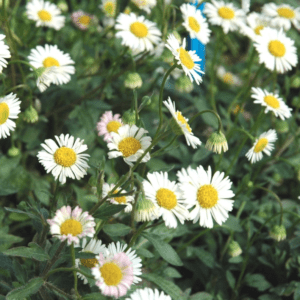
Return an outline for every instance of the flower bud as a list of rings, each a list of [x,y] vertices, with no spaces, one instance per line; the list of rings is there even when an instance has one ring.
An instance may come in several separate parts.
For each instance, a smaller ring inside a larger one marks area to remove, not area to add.
[[[20,154],[20,150],[17,148],[13,146],[8,150],[8,154],[10,157],[14,157],[19,155]]]
[[[64,1],[59,1],[57,5],[57,6],[61,11],[62,12],[64,13],[68,11],[68,6],[66,2]]]
[[[136,204],[136,208],[134,214],[134,220],[137,222],[144,222],[153,220],[159,218],[160,214],[158,209],[152,201],[146,198],[142,195]]]
[[[254,184],[253,183],[252,181],[249,181],[247,185],[248,185],[249,188],[252,188]]]
[[[24,120],[29,123],[34,123],[38,121],[38,114],[35,108],[31,105],[25,110],[23,117]]]
[[[282,225],[275,225],[269,233],[270,237],[274,239],[279,242],[280,241],[284,240],[285,238],[286,240],[286,230],[284,226]]]
[[[40,100],[37,98],[34,100],[34,107],[37,111],[39,114],[41,111],[42,105]]]
[[[128,109],[130,110],[125,111],[122,117],[122,122],[125,124],[133,125],[136,124],[136,114],[134,110]]]
[[[180,92],[183,93],[190,93],[193,89],[194,88],[193,84],[187,76],[183,75],[176,80],[175,85],[175,89]]]
[[[174,55],[172,53],[169,49],[165,48],[162,54],[161,58],[164,62],[169,64],[173,63],[174,59]]]
[[[205,148],[209,150],[219,154],[222,152],[222,148],[225,153],[228,149],[228,146],[226,138],[224,134],[220,131],[220,132],[213,132],[207,141]]]
[[[142,79],[138,73],[129,73],[126,78],[124,82],[124,86],[131,89],[140,88],[142,85]]]
[[[293,79],[291,83],[291,87],[294,88],[299,88],[300,86],[300,77],[298,76],[294,78]]]
[[[298,96],[294,96],[296,97],[293,97],[292,101],[292,105],[296,107],[300,108],[300,97]]]
[[[235,257],[240,255],[242,252],[242,250],[238,242],[232,240],[229,245],[228,248],[228,253],[231,257]]]
[[[276,131],[278,131],[280,133],[285,133],[289,131],[289,125],[287,121],[281,120],[283,121],[277,121],[275,125],[276,127]]]

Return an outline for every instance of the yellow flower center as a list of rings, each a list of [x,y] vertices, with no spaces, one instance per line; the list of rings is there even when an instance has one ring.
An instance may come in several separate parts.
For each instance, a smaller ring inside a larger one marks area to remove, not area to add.
[[[135,22],[130,25],[130,31],[136,36],[140,38],[143,38],[147,36],[148,34],[148,30],[147,26],[140,22]]]
[[[121,281],[123,277],[122,271],[121,270],[119,266],[112,262],[108,263],[106,263],[101,267],[100,268],[101,275],[104,280],[105,284],[109,286],[114,286],[118,285]]]
[[[195,64],[191,56],[188,51],[187,51],[181,47],[182,48],[177,49],[178,53],[179,51],[179,56],[181,63],[189,69],[193,69],[193,68]]]
[[[98,264],[98,260],[95,258],[91,258],[93,259],[80,259],[81,264],[89,268],[93,268],[94,267]],[[88,251],[83,251],[86,253],[92,253],[94,252]]]
[[[289,19],[293,19],[295,16],[295,12],[291,9],[287,7],[281,7],[283,8],[278,8],[277,11],[279,16],[282,17]]]
[[[113,16],[114,16],[115,12],[115,7],[116,5],[112,2],[107,2],[104,6],[104,10],[108,15]]]
[[[7,120],[9,116],[9,109],[8,105],[4,102],[3,102],[1,103],[0,104],[0,125],[4,124]]]
[[[110,121],[107,125],[106,127],[108,131],[109,132],[113,132],[117,133],[120,126],[121,128],[122,124],[120,122],[116,121]]]
[[[233,84],[233,74],[229,72],[228,72],[224,74],[223,77],[223,81],[228,84]]]
[[[120,204],[126,204],[126,197],[124,196],[120,197],[117,197],[113,198],[114,200]],[[117,190],[112,193],[115,194],[116,194],[121,190]]]
[[[54,154],[54,159],[56,163],[63,166],[64,167],[69,167],[76,163],[76,159],[77,157],[75,151],[72,149],[64,146],[60,148],[56,150],[56,151]]]
[[[82,226],[80,222],[76,220],[72,219],[68,219],[61,225],[60,230],[62,235],[66,235],[70,234],[74,236],[76,236],[81,233],[82,233]]]
[[[280,107],[280,105],[279,101],[275,97],[271,95],[268,95],[264,97],[264,100],[266,104],[276,109]]]
[[[141,145],[140,141],[132,137],[126,137],[128,138],[124,138],[118,145],[119,151],[121,151],[124,157],[128,157],[134,154],[140,149],[141,149]]]
[[[263,151],[263,150],[268,144],[268,139],[266,138],[261,138],[257,143],[254,149],[254,152],[257,153]]]
[[[40,19],[45,22],[51,21],[52,17],[50,13],[48,11],[44,10],[39,10],[41,11],[37,11],[39,12],[37,13]]]
[[[188,131],[191,132],[192,132],[192,131],[189,125],[185,119],[182,115],[181,112],[178,111],[176,112],[178,121],[182,123],[183,124],[185,124]]]
[[[173,209],[177,204],[177,198],[175,194],[171,191],[168,189],[164,188],[160,188],[157,192],[156,194],[156,198],[158,205],[169,210]]]
[[[190,28],[194,31],[198,33],[200,30],[200,25],[197,20],[193,17],[189,17],[188,19],[189,25]]]
[[[91,18],[89,16],[85,15],[84,15],[80,17],[79,16],[78,22],[83,25],[86,26],[88,26],[90,24]]]
[[[269,42],[268,49],[271,54],[276,57],[281,57],[285,55],[286,49],[284,45],[284,44],[277,40],[273,40]]]
[[[215,206],[218,201],[218,193],[217,191],[212,185],[208,184],[209,185],[204,185],[198,189],[197,194],[197,199],[199,203],[202,208],[211,208]]]
[[[235,16],[235,14],[234,10],[228,7],[222,7],[218,9],[218,13],[221,18],[226,19],[233,19]]]
[[[55,66],[60,66],[59,62],[54,58],[52,57],[48,57],[44,59],[43,64],[43,65],[45,68]]]
[[[256,35],[260,35],[260,31],[265,27],[262,25],[257,26],[254,30],[254,31]]]

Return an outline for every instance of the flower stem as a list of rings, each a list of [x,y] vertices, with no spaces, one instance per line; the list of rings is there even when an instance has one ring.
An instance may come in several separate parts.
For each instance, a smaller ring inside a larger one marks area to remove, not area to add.
[[[213,113],[217,118],[218,120],[218,132],[221,132],[223,129],[222,122],[220,117],[217,112],[216,112],[212,110],[206,110],[199,112],[190,119],[188,123],[190,124],[200,115],[207,112]]]
[[[77,274],[77,269],[75,263],[75,256],[74,243],[73,241],[70,248],[72,260],[73,269],[74,269],[73,273],[74,277],[74,288],[77,295],[77,279],[78,281]]]
[[[130,241],[130,242],[125,251],[126,252],[129,248],[133,246],[137,238],[142,232],[145,228],[149,222],[147,221],[145,222],[141,225],[137,231],[133,236]]]
[[[77,272],[80,273],[85,276],[89,278],[95,278],[93,277],[81,270],[76,268],[71,268],[63,267],[61,268],[54,269],[49,272],[44,276],[44,280],[45,280],[51,275],[57,272],[74,272],[76,274]],[[77,276],[76,277],[77,279]]]

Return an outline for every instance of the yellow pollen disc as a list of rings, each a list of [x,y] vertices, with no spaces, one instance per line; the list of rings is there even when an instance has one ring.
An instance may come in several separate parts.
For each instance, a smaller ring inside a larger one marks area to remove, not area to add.
[[[221,18],[226,19],[233,19],[235,16],[235,14],[234,10],[228,7],[222,7],[218,9],[218,13]]]
[[[132,137],[126,137],[128,138],[124,138],[118,145],[119,151],[121,151],[124,157],[128,157],[135,154],[138,150],[142,148],[141,145],[140,141]]]
[[[3,102],[1,103],[0,104],[0,125],[4,124],[7,120],[9,116],[9,109],[8,105],[4,102]]]
[[[54,58],[50,57],[48,57],[44,59],[43,64],[43,65],[45,68],[55,66],[60,66],[59,62]]]
[[[283,6],[282,8],[278,8],[277,11],[279,16],[289,19],[293,19],[295,16],[295,12],[291,9],[286,7],[284,8]]]
[[[106,127],[108,131],[109,132],[113,132],[117,133],[120,126],[121,128],[122,124],[120,122],[116,121],[110,121],[107,125]]]
[[[62,235],[66,235],[70,234],[74,236],[76,236],[81,233],[82,233],[82,226],[80,222],[76,220],[72,219],[68,219],[61,225],[60,230]]]
[[[181,47],[181,48],[176,50],[179,52],[179,56],[181,63],[189,69],[193,69],[193,68],[195,64],[191,56],[188,51],[187,51]]]
[[[157,191],[156,196],[156,198],[158,205],[169,210],[173,209],[177,204],[177,198],[175,194],[170,190],[165,188],[161,188]]]
[[[80,259],[81,264],[89,268],[93,268],[94,267],[98,264],[98,260],[94,258],[90,259]]]
[[[140,22],[135,22],[130,25],[130,31],[136,36],[140,38],[143,38],[147,36],[148,34],[148,30],[147,26]]]
[[[224,74],[223,77],[223,81],[228,84],[232,84],[233,82],[233,77],[232,73],[228,72]]]
[[[197,200],[202,208],[206,208],[206,209],[214,207],[217,204],[218,200],[218,193],[217,191],[212,185],[208,184],[209,185],[204,185],[198,189],[197,194]]]
[[[39,12],[37,13],[40,19],[45,22],[45,21],[48,22],[46,21],[51,21],[52,17],[50,13],[48,11],[44,10],[39,10],[41,11],[37,11]]]
[[[105,12],[111,16],[113,16],[115,12],[115,4],[112,2],[107,2],[104,6],[104,8]]]
[[[120,197],[113,198],[113,199],[120,204],[126,204],[126,197],[124,196]],[[112,193],[115,194],[116,194],[120,191],[118,190],[117,190]]]
[[[198,33],[200,30],[200,25],[197,20],[193,17],[189,17],[188,19],[189,27],[194,31]]]
[[[261,152],[268,144],[268,139],[266,138],[261,138],[257,143],[254,149],[254,152],[257,153]]]
[[[283,57],[285,55],[286,49],[284,45],[284,44],[277,40],[273,40],[269,42],[268,49],[271,54],[276,57]]]
[[[279,109],[280,105],[279,101],[275,97],[271,95],[268,95],[264,97],[264,102],[273,108],[277,109],[278,107]]]
[[[189,125],[185,119],[182,115],[181,112],[178,111],[176,112],[178,121],[182,123],[183,124],[185,124],[188,131],[191,132],[192,132],[192,131]]]
[[[84,15],[80,17],[79,16],[78,22],[83,25],[86,26],[88,26],[90,24],[91,18],[89,16],[85,15]]]
[[[56,151],[54,154],[54,159],[56,163],[63,166],[64,167],[69,167],[76,163],[76,159],[77,157],[75,151],[72,149],[64,146],[60,148],[56,150]]]
[[[265,27],[262,25],[260,25],[256,27],[254,31],[256,34],[256,35],[260,35],[260,31]]]
[[[119,266],[114,263],[110,262],[111,263],[106,263],[101,267],[99,269],[101,273],[102,278],[103,278],[106,285],[110,286],[114,286],[118,285],[121,281],[123,277],[123,275],[121,270]]]

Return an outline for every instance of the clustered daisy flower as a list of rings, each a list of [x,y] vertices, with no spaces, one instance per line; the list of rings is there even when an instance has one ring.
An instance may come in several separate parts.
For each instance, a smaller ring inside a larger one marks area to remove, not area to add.
[[[90,25],[91,21],[93,20],[94,16],[90,14],[88,14],[81,10],[80,10],[73,12],[71,16],[72,21],[76,27],[77,25],[77,27],[82,30],[86,30]]]
[[[9,49],[9,48],[4,42],[5,35],[1,34],[0,35],[0,75],[2,72],[3,68],[6,68],[7,66],[7,62],[6,58],[10,58],[11,56]]]
[[[97,124],[98,135],[101,136],[105,135],[104,136],[103,138],[105,142],[110,142],[112,138],[111,133],[112,132],[113,132],[117,133],[119,128],[123,125],[121,117],[120,119],[120,114],[117,114],[113,115],[112,111],[106,111],[101,117],[99,122]]]

